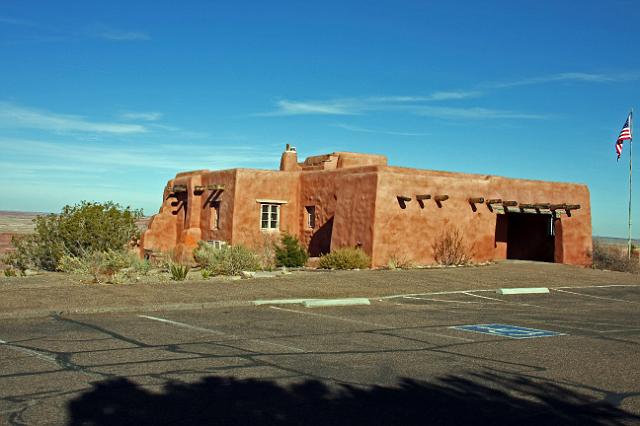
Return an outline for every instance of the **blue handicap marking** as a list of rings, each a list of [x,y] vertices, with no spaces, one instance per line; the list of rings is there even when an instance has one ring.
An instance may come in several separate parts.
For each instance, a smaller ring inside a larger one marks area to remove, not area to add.
[[[473,325],[455,326],[451,328],[467,331],[476,332],[487,334],[496,335],[517,339],[544,337],[563,335],[566,333],[556,332],[538,329],[517,326],[504,324],[479,324]]]

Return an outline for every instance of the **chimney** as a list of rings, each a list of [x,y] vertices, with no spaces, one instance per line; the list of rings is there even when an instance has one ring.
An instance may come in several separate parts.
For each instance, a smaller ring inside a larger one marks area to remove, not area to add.
[[[280,171],[295,171],[300,170],[297,160],[297,155],[296,148],[291,146],[290,144],[286,144],[285,150],[282,155],[280,165]]]

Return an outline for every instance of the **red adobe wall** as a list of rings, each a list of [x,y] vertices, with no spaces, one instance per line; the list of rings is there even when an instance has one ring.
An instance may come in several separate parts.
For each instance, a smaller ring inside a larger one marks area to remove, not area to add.
[[[372,256],[373,266],[385,266],[391,257],[404,257],[420,264],[433,263],[433,242],[446,228],[457,227],[466,237],[466,241],[473,245],[472,252],[475,261],[506,258],[506,242],[496,241],[496,213],[490,211],[485,204],[478,205],[474,213],[467,199],[474,197],[489,199],[513,200],[522,203],[580,204],[582,209],[572,211],[571,217],[562,216],[560,230],[556,229],[556,261],[585,266],[591,264],[591,218],[588,188],[583,185],[506,178],[494,176],[476,175],[390,167],[380,170],[375,221],[375,240]],[[442,202],[440,209],[433,199],[424,201],[424,208],[420,208],[415,194],[448,195],[449,199]],[[403,195],[413,198],[404,209],[400,208],[397,195]]]
[[[305,172],[301,174],[300,195],[300,210],[301,214],[300,227],[300,241],[309,248],[310,254],[314,256],[345,246],[353,247],[357,245],[361,246],[365,251],[370,252],[373,246],[373,222],[377,181],[377,166],[368,166],[355,168]],[[315,228],[312,230],[307,227],[305,206],[315,206],[316,210]]]
[[[232,244],[243,244],[258,250],[264,249],[277,240],[282,232],[293,234],[315,255],[342,247],[362,247],[372,258],[372,266],[385,266],[392,257],[410,260],[419,264],[433,263],[433,244],[445,229],[457,227],[472,247],[473,261],[507,258],[505,215],[500,218],[484,204],[478,204],[474,212],[467,199],[478,197],[516,201],[522,203],[578,204],[582,207],[555,221],[555,261],[579,265],[591,265],[591,214],[588,188],[583,185],[506,178],[502,177],[421,170],[386,166],[386,158],[382,156],[336,153],[308,158],[304,163],[297,163],[297,155],[294,148],[286,150],[281,163],[282,171],[239,169],[180,173],[168,183],[161,209],[152,219],[142,241],[143,249],[165,252],[172,250],[178,255],[189,257],[199,240],[220,240]],[[282,203],[280,211],[280,232],[260,230],[260,200]],[[433,199],[425,200],[422,209],[416,199],[416,194],[449,195],[439,208]],[[308,229],[305,206],[315,206],[315,229]],[[169,195],[174,185],[185,185],[188,191]],[[396,196],[406,196],[411,198],[403,210]],[[213,220],[215,202],[219,202],[218,221]]]
[[[232,238],[228,241],[232,244],[242,244],[257,249],[263,249],[265,245],[274,240],[279,240],[279,235],[286,232],[298,237],[300,209],[298,201],[299,187],[299,172],[268,171],[260,170],[238,169],[237,186],[235,195]],[[256,200],[269,200],[287,202],[280,205],[280,231],[260,230],[260,203]]]

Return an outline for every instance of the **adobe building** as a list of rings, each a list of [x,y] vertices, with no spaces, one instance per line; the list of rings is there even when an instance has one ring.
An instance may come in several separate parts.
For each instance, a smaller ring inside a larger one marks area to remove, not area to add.
[[[216,245],[242,244],[259,250],[286,232],[296,236],[308,249],[310,256],[316,256],[343,247],[361,247],[371,258],[374,267],[387,265],[390,259],[405,258],[417,264],[434,264],[433,244],[448,230],[459,229],[476,262],[504,259],[534,260],[587,266],[591,264],[592,236],[589,192],[586,185],[506,178],[497,176],[455,173],[388,166],[386,156],[340,152],[310,157],[299,164],[295,148],[288,146],[282,156],[279,170],[232,169],[215,171],[201,170],[180,173],[165,186],[161,211],[153,217],[143,237],[142,248],[147,255],[170,250],[188,257],[201,239]]]

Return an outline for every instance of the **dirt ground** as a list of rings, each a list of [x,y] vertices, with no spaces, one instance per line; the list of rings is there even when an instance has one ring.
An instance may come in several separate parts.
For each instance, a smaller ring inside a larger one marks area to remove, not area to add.
[[[138,309],[159,310],[195,309],[204,307],[248,305],[259,299],[308,298],[380,297],[398,294],[417,294],[444,291],[487,290],[508,287],[577,287],[589,285],[617,285],[640,284],[640,276],[626,273],[588,269],[565,265],[518,261],[505,261],[485,266],[433,269],[300,272],[269,278],[238,280],[221,277],[204,280],[194,273],[195,279],[182,282],[174,282],[167,279],[131,284],[88,284],[77,277],[59,273],[49,273],[27,277],[0,277],[0,318],[48,316],[52,312],[79,313],[110,312],[126,312]]]

